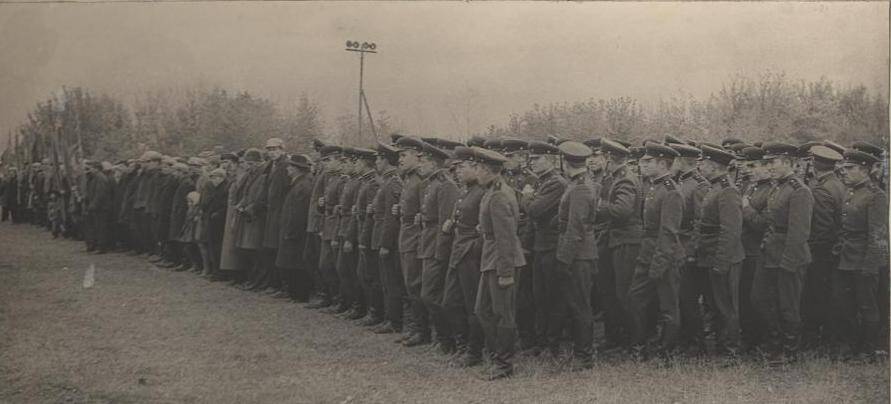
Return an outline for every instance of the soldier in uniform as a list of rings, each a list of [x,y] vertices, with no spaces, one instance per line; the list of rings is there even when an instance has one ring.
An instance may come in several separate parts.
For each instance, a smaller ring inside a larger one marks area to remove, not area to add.
[[[535,340],[537,349],[548,348],[548,333],[561,335],[565,321],[565,310],[559,314],[555,312],[555,308],[564,309],[560,279],[554,270],[557,266],[556,252],[560,231],[557,210],[568,183],[559,170],[560,149],[553,145],[538,141],[533,141],[529,143],[531,169],[538,178],[538,186],[527,207],[528,216],[534,230],[534,240],[532,248],[534,262],[531,267],[536,314],[534,322],[537,326]],[[559,339],[551,342],[552,353],[556,354]]]
[[[742,235],[742,242],[746,257],[743,262],[740,278],[740,323],[742,335],[743,348],[748,350],[756,347],[760,344],[765,333],[764,323],[755,309],[753,298],[753,282],[755,273],[761,261],[761,244],[769,223],[767,204],[770,196],[775,189],[766,162],[762,158],[765,152],[759,147],[749,147],[741,150],[742,162],[749,175],[749,179],[743,192],[742,203],[743,224]]]
[[[703,200],[699,217],[699,239],[695,250],[697,266],[706,270],[710,283],[714,306],[720,318],[719,348],[732,359],[737,357],[740,345],[739,304],[739,280],[745,253],[742,243],[742,209],[740,193],[733,181],[729,178],[728,168],[735,160],[735,156],[729,152],[708,146],[703,146],[700,170],[712,185]]]
[[[798,151],[795,146],[781,143],[768,143],[763,146],[765,154],[764,159],[769,161],[769,167],[777,188],[768,200],[767,210],[770,224],[763,243],[763,262],[756,272],[753,282],[754,301],[767,327],[768,347],[768,362],[773,366],[781,365],[798,355],[801,322],[800,317],[800,305],[802,282],[806,267],[812,260],[807,242],[809,238],[813,204],[813,198],[809,188],[804,185],[803,180],[794,174],[795,158]]]
[[[400,224],[398,216],[391,213],[391,209],[399,204],[402,188],[402,179],[399,175],[399,148],[378,141],[376,167],[380,177],[380,185],[374,197],[370,214],[373,214],[374,226],[371,238],[370,257],[377,256],[380,281],[384,295],[384,322],[372,331],[380,334],[401,333],[403,326],[403,303],[406,298],[404,280],[400,266],[400,255],[398,247]]]
[[[360,185],[352,211],[353,220],[351,225],[355,227],[356,237],[356,244],[358,255],[358,263],[356,269],[366,309],[366,317],[358,323],[363,326],[375,326],[383,322],[384,310],[384,302],[382,286],[380,281],[377,251],[370,251],[371,241],[374,227],[373,210],[369,209],[372,204],[380,185],[380,173],[377,168],[377,153],[370,149],[357,149],[359,156],[358,164],[361,168]]]
[[[606,222],[610,265],[613,271],[613,279],[615,286],[615,296],[618,303],[617,317],[623,321],[622,326],[626,332],[631,330],[631,311],[629,291],[640,246],[642,233],[641,215],[643,203],[640,181],[637,175],[626,164],[631,152],[623,145],[610,139],[602,139],[601,143],[602,151],[607,157],[608,170],[605,174],[604,184],[609,186],[607,197],[602,199],[598,207],[597,217],[603,217]],[[613,335],[621,335],[621,331],[616,330]]]
[[[348,178],[344,171],[350,166],[349,159],[344,156],[343,147],[331,145],[322,147],[321,151],[322,155],[337,154],[329,162],[326,168],[329,174],[325,182],[325,189],[317,204],[323,213],[320,235],[321,244],[318,267],[323,279],[327,293],[332,302],[333,307],[322,309],[327,312],[342,313],[350,308],[342,303],[339,295],[340,291],[339,279],[336,268],[336,264],[340,249],[336,238],[337,227],[339,219],[339,213],[336,209],[344,184]]]
[[[333,292],[326,283],[320,267],[320,253],[322,248],[320,235],[324,218],[323,197],[327,182],[332,176],[331,166],[336,163],[339,149],[335,147],[329,147],[318,139],[314,139],[313,145],[320,155],[320,163],[314,179],[310,200],[310,210],[308,214],[306,230],[308,234],[304,251],[304,260],[307,264],[312,276],[312,282],[315,288],[316,299],[305,307],[312,309],[318,309],[330,306],[333,301]]]
[[[482,364],[483,333],[474,308],[480,276],[481,240],[478,230],[480,202],[486,190],[477,181],[475,165],[480,161],[470,147],[457,147],[454,152],[456,158],[459,162],[456,173],[463,186],[463,192],[455,204],[455,209],[442,230],[454,233],[448,270],[445,282],[443,302],[456,340],[458,351],[462,354],[460,365],[465,368]]]
[[[879,161],[875,156],[856,150],[850,150],[844,153],[843,178],[848,187],[842,213],[842,226],[839,238],[839,247],[834,250],[840,255],[838,269],[832,272],[832,303],[836,309],[833,320],[836,336],[842,344],[841,355],[856,354],[868,360],[887,355],[887,341],[880,338],[880,325],[877,295],[888,292],[878,290],[878,274],[881,267],[888,264],[888,202],[886,194],[870,179],[870,171]]]
[[[569,141],[560,144],[559,149],[564,161],[564,171],[568,181],[558,206],[559,233],[555,257],[557,264],[544,269],[552,273],[549,278],[553,279],[550,306],[550,317],[548,322],[549,348],[554,354],[559,348],[559,342],[563,329],[562,321],[568,311],[572,324],[574,369],[590,369],[593,365],[593,319],[590,294],[594,277],[596,273],[597,249],[594,230],[595,218],[597,211],[599,188],[588,183],[587,178],[587,159],[592,153],[591,149],[580,143]]]
[[[701,149],[680,142],[668,144],[680,155],[674,160],[673,170],[677,173],[678,187],[684,199],[684,206],[679,234],[680,241],[687,256],[681,271],[679,291],[679,307],[681,315],[681,342],[698,354],[705,352],[705,340],[702,314],[703,308],[700,304],[701,297],[706,310],[714,307],[707,268],[697,264],[695,246],[698,241],[696,225],[700,215],[702,201],[709,189],[709,181],[701,175],[697,166],[697,161],[701,154]]]
[[[481,275],[475,308],[483,329],[487,347],[493,355],[493,368],[488,376],[489,381],[509,377],[513,372],[512,360],[516,338],[516,309],[517,299],[516,280],[520,269],[526,265],[518,233],[517,225],[520,214],[515,191],[507,185],[501,175],[501,170],[507,158],[496,152],[479,148],[472,148],[480,161],[477,167],[477,177],[479,184],[487,190],[481,200],[478,226],[483,240],[481,252]]]
[[[811,223],[811,232],[809,246],[813,259],[808,269],[803,288],[801,308],[803,345],[810,348],[820,346],[825,342],[823,336],[831,308],[830,301],[825,296],[831,296],[832,275],[838,264],[838,256],[831,253],[838,240],[838,234],[841,228],[842,211],[846,192],[845,188],[835,171],[836,165],[843,158],[841,154],[823,145],[815,145],[806,150],[800,147],[800,153],[809,155],[811,159],[810,166],[813,174],[809,185],[814,201]]]
[[[87,214],[87,219],[90,224],[89,228],[92,234],[86,237],[88,244],[87,250],[90,251],[90,242],[97,253],[102,254],[107,253],[110,240],[109,235],[108,211],[110,210],[112,201],[112,184],[105,174],[102,172],[100,163],[95,161],[87,161],[84,165],[85,173],[88,177],[88,186],[86,192],[87,197],[85,209]]]
[[[367,311],[362,296],[358,278],[356,274],[356,267],[358,258],[357,245],[357,230],[353,223],[353,209],[359,189],[362,183],[361,176],[365,174],[366,167],[359,161],[360,155],[360,150],[352,147],[344,147],[343,153],[347,160],[343,167],[344,181],[335,209],[337,218],[336,231],[333,241],[338,245],[338,253],[335,265],[340,286],[341,306],[349,309],[342,315],[348,319],[353,320],[363,317]]]
[[[677,185],[671,177],[672,160],[680,154],[671,148],[654,142],[649,142],[644,148],[644,153],[639,162],[641,174],[649,179],[649,186],[644,203],[643,212],[643,235],[637,259],[636,259],[629,293],[631,322],[631,341],[635,353],[642,353],[647,337],[646,330],[647,306],[652,301],[657,302],[659,315],[658,320],[659,332],[654,349],[655,353],[666,353],[675,346],[680,324],[680,315],[678,305],[679,267],[683,261],[684,253],[678,237],[683,210],[683,199]]]
[[[455,351],[453,336],[442,305],[444,284],[453,234],[442,232],[442,226],[450,217],[458,195],[457,187],[443,167],[445,160],[450,157],[447,152],[425,142],[417,170],[424,179],[422,187],[419,222],[421,223],[421,235],[417,253],[417,257],[422,260],[422,275],[420,296],[430,316],[436,333],[439,350],[446,355]]]
[[[403,187],[400,197],[400,202],[392,208],[392,213],[401,219],[398,250],[401,256],[401,266],[410,307],[410,326],[408,335],[396,340],[409,347],[430,343],[429,320],[427,310],[421,300],[422,274],[422,260],[418,258],[419,250],[419,241],[421,236],[420,215],[421,198],[424,193],[425,184],[418,172],[419,163],[426,143],[416,138],[407,136],[399,138],[396,145],[400,149],[399,160]]]

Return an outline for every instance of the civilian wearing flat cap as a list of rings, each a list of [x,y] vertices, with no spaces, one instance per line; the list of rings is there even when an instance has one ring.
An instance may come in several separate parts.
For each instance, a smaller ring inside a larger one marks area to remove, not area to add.
[[[481,178],[481,184],[486,190],[480,204],[478,227],[483,239],[480,269],[482,273],[475,305],[475,310],[481,323],[489,350],[494,353],[493,361],[495,366],[489,379],[497,379],[510,376],[513,372],[512,360],[516,338],[517,280],[518,273],[526,264],[517,228],[520,212],[515,190],[508,185],[501,175],[496,175],[492,178]],[[480,162],[490,166],[502,166],[508,159],[496,152],[483,149],[473,148]]]
[[[546,348],[548,343],[548,331],[554,305],[561,299],[558,280],[553,270],[557,264],[556,250],[560,231],[557,208],[566,189],[567,181],[555,167],[538,174],[538,185],[527,206],[528,215],[534,231],[532,275],[533,293],[536,313],[535,317],[536,331],[535,343],[538,348]],[[535,156],[544,155],[560,156],[560,149],[552,144],[536,141],[529,142],[530,153]],[[561,332],[565,316],[561,316],[558,322]]]
[[[843,157],[838,152],[821,144],[808,147],[807,156],[812,159],[811,165],[813,177],[808,184],[814,200],[811,222],[811,233],[808,243],[813,259],[807,270],[803,285],[801,306],[803,343],[805,347],[812,347],[829,341],[823,339],[822,330],[828,328],[828,321],[832,306],[826,296],[831,296],[832,274],[838,266],[838,256],[832,253],[833,247],[837,244],[839,231],[842,227],[842,215],[846,194],[845,187],[836,173],[835,166]]]
[[[463,350],[462,366],[467,367],[478,365],[482,362],[483,335],[481,326],[474,309],[480,278],[480,265],[482,240],[478,231],[480,203],[486,190],[474,178],[465,182],[462,194],[455,203],[455,208],[451,215],[450,224],[444,228],[454,234],[446,277],[443,303],[448,314],[452,328],[459,350]],[[476,161],[476,155],[470,147],[456,147],[455,158],[464,162]]]
[[[400,226],[399,216],[392,214],[392,207],[398,206],[402,191],[402,179],[399,175],[398,165],[399,151],[395,147],[378,142],[378,159],[386,159],[388,163],[384,171],[380,173],[380,186],[373,199],[372,206],[374,225],[371,241],[371,251],[378,256],[378,264],[381,282],[384,294],[384,310],[385,322],[373,331],[380,334],[401,333],[403,326],[403,303],[406,297],[404,279],[400,265],[400,256],[398,246]],[[380,169],[383,163],[378,163]]]
[[[835,308],[833,326],[835,337],[845,344],[845,348],[868,357],[874,356],[877,351],[887,351],[887,341],[880,338],[880,317],[877,294],[886,294],[888,290],[880,290],[878,277],[880,270],[888,263],[888,200],[886,194],[867,177],[856,183],[849,184],[842,213],[842,224],[838,250],[840,258],[838,269],[833,272],[833,304]],[[849,150],[844,155],[844,168],[849,170],[855,165],[870,167],[879,161],[875,156],[856,150]]]
[[[643,207],[643,198],[640,179],[630,168],[626,162],[609,168],[604,184],[610,183],[608,196],[599,203],[597,217],[603,217],[607,222],[607,232],[610,263],[614,274],[615,294],[619,307],[617,318],[623,319],[625,331],[630,330],[631,309],[630,305],[629,292],[635,264],[638,257],[642,234],[642,225],[641,214]],[[631,152],[624,146],[610,139],[602,139],[602,152],[627,158]],[[605,265],[600,270],[608,270]],[[622,334],[617,330],[616,335]]]
[[[684,204],[679,232],[679,238],[684,251],[687,255],[681,275],[679,290],[679,307],[681,314],[681,343],[688,344],[694,349],[705,349],[705,340],[702,314],[703,308],[707,311],[714,307],[708,274],[707,270],[699,267],[696,262],[696,252],[695,245],[698,239],[698,230],[696,224],[698,223],[702,202],[710,187],[709,181],[701,175],[698,169],[694,167],[685,172],[678,173],[677,181],[679,190],[683,198]],[[698,159],[702,153],[700,149],[686,144],[672,143],[667,145],[679,153],[678,158],[693,159]],[[700,296],[703,300],[703,307],[699,304]]]
[[[236,207],[236,211],[240,214],[242,222],[236,244],[245,259],[240,262],[243,268],[242,272],[248,273],[251,281],[248,287],[253,290],[260,290],[265,281],[260,252],[263,246],[267,214],[267,193],[265,168],[259,156],[261,152],[255,149],[245,153],[246,160],[249,158],[257,164],[248,170],[244,192]]]
[[[810,231],[813,203],[813,198],[810,189],[791,171],[786,173],[780,172],[776,175],[776,189],[769,199],[767,209],[770,226],[763,242],[763,263],[756,272],[753,282],[753,295],[756,306],[767,327],[768,347],[768,359],[772,366],[783,363],[788,359],[793,359],[798,350],[801,324],[800,309],[802,278],[807,265],[812,261],[808,242]],[[780,143],[764,144],[765,159],[773,159],[782,156],[794,157],[797,152],[797,147]]]
[[[276,254],[275,267],[280,270],[280,279],[283,284],[283,289],[292,299],[304,302],[308,300],[312,284],[311,270],[303,259],[308,236],[306,229],[309,214],[312,209],[311,193],[314,180],[310,172],[311,166],[307,156],[296,154],[286,160],[287,165],[291,167],[287,193],[282,203],[279,219],[279,239]]]
[[[237,247],[240,236],[241,229],[244,225],[244,216],[238,210],[238,205],[246,193],[249,179],[248,171],[245,165],[237,166],[234,176],[231,180],[227,195],[227,204],[225,228],[221,249],[220,260],[220,268],[222,276],[229,279],[233,284],[242,283],[247,279],[246,267],[250,264],[244,261],[249,257]],[[245,164],[253,164],[261,158],[259,150],[253,149],[252,153],[243,153]]]
[[[282,287],[283,279],[287,272],[275,265],[277,258],[281,233],[280,229],[282,206],[291,185],[291,179],[288,174],[289,156],[282,150],[284,143],[280,138],[269,138],[266,144],[267,154],[277,153],[277,158],[272,158],[264,165],[266,201],[265,223],[262,247],[260,251],[261,267],[266,275],[264,285],[278,292],[277,297],[284,297],[288,295]]]
[[[651,178],[643,206],[643,233],[629,292],[631,315],[631,344],[637,350],[642,349],[647,336],[645,324],[649,302],[655,300],[658,304],[658,322],[662,331],[655,348],[657,352],[673,348],[676,343],[680,324],[680,314],[678,304],[679,268],[685,258],[685,253],[679,241],[678,234],[683,211],[683,199],[676,182],[672,179],[670,169],[655,178]],[[671,159],[680,155],[669,147],[655,143],[647,143],[643,159],[648,160],[656,158]]]
[[[735,160],[735,156],[728,152],[703,145],[702,158],[724,168],[715,170],[706,169],[709,174],[710,190],[703,200],[699,220],[699,236],[696,252],[697,265],[707,271],[713,298],[714,307],[718,312],[721,322],[718,343],[724,354],[734,357],[739,353],[740,343],[739,299],[739,285],[742,263],[745,258],[745,253],[742,242],[742,228],[743,224],[741,196],[733,181],[729,177],[726,168]]]
[[[564,169],[568,175],[568,183],[559,203],[558,211],[559,231],[556,253],[557,266],[548,269],[553,270],[554,285],[556,290],[552,292],[551,309],[548,324],[549,347],[553,353],[559,355],[559,344],[567,311],[572,322],[573,348],[574,361],[580,368],[589,368],[593,366],[593,317],[591,305],[591,293],[594,275],[596,274],[597,246],[594,230],[594,226],[599,198],[599,189],[590,185],[586,179],[586,160],[592,153],[590,148],[580,143],[568,141],[560,144],[559,149],[567,163]]]
[[[205,268],[207,276],[215,280],[224,280],[219,271],[223,240],[226,229],[226,221],[228,217],[227,206],[228,194],[230,183],[225,170],[219,168],[208,173],[212,180],[208,180],[206,190],[201,194],[200,208],[205,229],[206,237],[208,264]],[[222,178],[221,183],[214,185],[212,179],[215,175]]]
[[[425,145],[426,158],[435,160],[436,167],[424,179],[420,208],[421,237],[419,243],[417,257],[422,260],[421,299],[426,307],[435,328],[440,351],[446,355],[454,351],[455,345],[449,322],[442,304],[443,300],[445,280],[453,237],[452,233],[442,231],[443,226],[450,217],[458,197],[458,188],[446,169],[442,167],[442,162],[448,158],[448,154],[432,145]]]
[[[415,219],[420,215],[421,202],[426,184],[418,173],[416,167],[402,169],[402,190],[398,207],[392,208],[393,214],[399,216],[401,221],[398,247],[406,292],[409,300],[411,317],[409,334],[404,341],[412,346],[428,343],[430,339],[429,320],[427,310],[421,300],[422,260],[418,258],[419,241],[421,236],[421,230],[420,221]],[[397,145],[401,153],[412,152],[423,152],[425,142],[412,137],[403,137],[398,140]]]

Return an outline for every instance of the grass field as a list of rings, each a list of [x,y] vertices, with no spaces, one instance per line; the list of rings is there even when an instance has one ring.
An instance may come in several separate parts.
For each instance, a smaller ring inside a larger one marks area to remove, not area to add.
[[[295,402],[318,403],[411,402],[657,402],[661,403],[688,402],[889,402],[887,363],[872,365],[835,363],[820,359],[807,360],[785,369],[771,370],[752,362],[728,368],[709,362],[688,362],[669,367],[621,361],[600,363],[591,372],[563,373],[555,363],[543,359],[519,358],[516,378],[495,383],[479,380],[482,371],[459,369],[425,347],[406,349],[391,342],[394,337],[376,335],[331,316],[301,308],[295,304],[209,282],[190,274],[157,269],[139,258],[119,254],[93,255],[84,253],[82,243],[52,239],[49,234],[30,226],[0,223],[0,402]],[[95,266],[95,285],[84,289],[84,275],[91,264]]]

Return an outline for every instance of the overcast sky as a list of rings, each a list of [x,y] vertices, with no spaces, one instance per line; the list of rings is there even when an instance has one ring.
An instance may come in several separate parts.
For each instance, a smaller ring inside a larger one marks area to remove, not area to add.
[[[373,111],[385,110],[409,133],[455,137],[506,121],[509,113],[527,110],[532,104],[629,95],[650,101],[683,93],[704,97],[720,89],[720,84],[736,73],[754,76],[768,70],[811,81],[824,76],[843,85],[863,85],[887,93],[888,81],[888,3],[646,3],[350,3],[230,3],[0,4],[0,139],[21,122],[34,104],[65,84],[118,95],[129,102],[144,90],[201,86],[246,90],[281,103],[292,103],[304,92],[321,104],[328,124],[337,114],[354,111],[358,72],[357,55],[343,50],[346,39],[376,41],[380,53],[367,58],[365,89]]]

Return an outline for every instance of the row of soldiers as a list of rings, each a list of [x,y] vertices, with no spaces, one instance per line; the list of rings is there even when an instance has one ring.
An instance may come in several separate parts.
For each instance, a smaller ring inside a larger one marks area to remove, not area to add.
[[[568,336],[572,343],[570,369],[592,367],[596,353],[627,352],[636,358],[670,358],[681,353],[701,355],[712,349],[732,361],[744,352],[758,352],[775,366],[794,360],[803,345],[841,357],[879,358],[888,350],[882,338],[887,328],[887,199],[882,181],[883,149],[863,142],[845,148],[832,142],[812,142],[798,147],[782,143],[752,144],[729,138],[720,145],[685,141],[672,136],[637,147],[615,139],[533,141],[472,138],[465,144],[444,139],[395,135],[371,148],[343,147],[316,141],[314,156],[285,154],[282,140],[271,138],[262,149],[178,159],[147,151],[140,159],[111,166],[87,161],[84,168],[84,230],[88,250],[129,249],[164,267],[200,270],[207,278],[293,300],[356,322],[378,334],[400,333],[399,343],[409,347],[435,343],[438,350],[467,367],[481,364],[487,351],[493,380],[511,375],[514,350],[562,357],[561,342]],[[594,349],[594,320],[603,322],[604,340]]]

